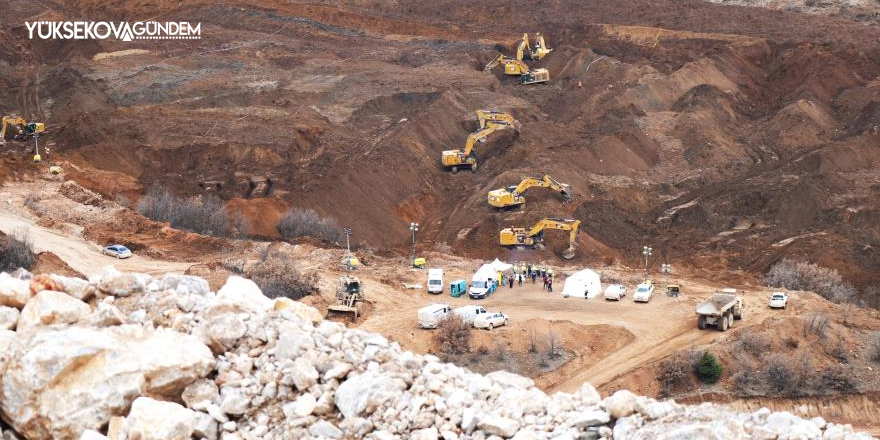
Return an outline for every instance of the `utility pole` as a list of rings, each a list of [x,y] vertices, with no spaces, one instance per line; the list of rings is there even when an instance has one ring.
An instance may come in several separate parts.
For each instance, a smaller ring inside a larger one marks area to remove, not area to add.
[[[415,247],[416,233],[419,229],[419,224],[417,223],[411,222],[410,225],[410,229],[412,232],[412,249],[411,266],[414,265],[415,259]]]
[[[662,273],[664,274],[664,289],[668,289],[668,276],[671,272],[672,271],[672,267],[671,265],[667,263],[663,263],[660,268]]]
[[[649,279],[649,275],[648,268],[649,258],[652,254],[653,250],[652,248],[648,246],[644,246],[642,252],[645,257],[645,281],[647,282]]]
[[[347,251],[348,255],[351,255],[350,246],[350,235],[352,234],[352,230],[349,228],[345,227],[344,226],[343,231],[346,237]]]

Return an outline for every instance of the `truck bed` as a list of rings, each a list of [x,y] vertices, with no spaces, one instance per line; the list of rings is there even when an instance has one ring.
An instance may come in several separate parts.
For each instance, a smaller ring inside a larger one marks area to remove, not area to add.
[[[697,314],[706,315],[719,315],[734,305],[737,299],[736,295],[730,294],[724,294],[716,293],[709,299],[697,305],[696,312]]]

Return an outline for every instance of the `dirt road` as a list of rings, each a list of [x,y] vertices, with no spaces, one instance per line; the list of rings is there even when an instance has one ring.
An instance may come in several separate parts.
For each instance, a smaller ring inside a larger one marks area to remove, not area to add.
[[[452,298],[446,292],[442,295],[430,295],[422,290],[405,290],[368,280],[369,297],[376,302],[373,313],[359,326],[366,330],[379,332],[397,341],[407,349],[424,352],[430,348],[430,331],[418,330],[416,314],[417,309],[431,303],[444,303],[456,307],[468,304],[479,304],[491,311],[502,311],[511,318],[510,327],[493,330],[496,339],[505,341],[520,337],[520,326],[528,320],[567,321],[584,327],[602,324],[621,327],[632,333],[634,338],[598,361],[592,360],[573,370],[574,372],[551,382],[548,392],[563,391],[574,392],[585,382],[601,387],[639,367],[661,359],[679,350],[710,343],[725,333],[712,329],[701,331],[697,328],[694,310],[697,303],[722,286],[711,286],[697,280],[689,280],[687,293],[679,298],[670,298],[657,293],[648,304],[632,302],[631,292],[620,302],[606,301],[601,298],[588,299],[563,298],[559,292],[545,293],[540,286],[527,283],[522,287],[500,289],[486,300],[471,300],[466,297]],[[736,321],[735,328],[762,321],[768,314],[767,308],[756,306],[748,308],[747,322]],[[744,292],[747,304],[761,304],[767,292]],[[589,343],[572,339],[571,344]],[[420,279],[423,273],[417,272],[412,276]],[[455,279],[459,274],[452,274],[448,279]]]
[[[10,206],[4,206],[0,211],[0,231],[11,234],[26,230],[36,252],[50,252],[56,255],[76,271],[86,275],[90,275],[99,272],[103,266],[112,265],[123,271],[133,271],[154,274],[161,274],[170,272],[183,273],[190,267],[190,263],[160,261],[137,255],[127,259],[119,260],[101,254],[101,246],[66,234],[36,225],[32,217]]]

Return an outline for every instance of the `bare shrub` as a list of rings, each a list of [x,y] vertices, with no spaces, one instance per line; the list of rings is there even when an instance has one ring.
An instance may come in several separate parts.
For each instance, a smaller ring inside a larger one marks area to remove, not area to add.
[[[46,212],[46,208],[41,204],[39,199],[36,195],[32,194],[28,194],[24,201],[24,206],[28,208],[38,215],[43,216]]]
[[[843,280],[837,270],[820,266],[813,263],[783,259],[771,267],[763,280],[770,286],[797,290],[812,291],[829,300],[837,302],[854,302],[858,301],[857,291],[853,286]]]
[[[739,340],[738,340],[741,350],[756,356],[762,356],[771,346],[768,339],[764,336],[751,330],[750,328],[746,328],[739,333]]]
[[[829,323],[829,319],[827,314],[815,312],[807,316],[804,321],[803,332],[804,336],[807,336],[811,334],[815,334],[821,338],[825,337],[825,333]]]
[[[0,235],[0,270],[7,271],[12,271],[19,268],[29,269],[36,260],[29,234],[26,229],[16,231],[10,235]]]
[[[140,199],[136,207],[137,212],[151,219],[159,221],[167,221],[175,228],[212,236],[233,237],[246,235],[246,221],[239,216],[232,216],[228,213],[222,200],[215,196],[200,196],[188,198],[182,198],[171,194],[167,188],[160,186],[154,186]]]
[[[788,392],[793,388],[794,382],[794,374],[790,365],[790,359],[780,354],[773,354],[764,361],[762,368],[765,374],[766,381],[771,390],[779,394]]]
[[[850,393],[858,391],[858,376],[854,368],[851,366],[834,365],[821,371],[818,377],[816,388],[821,391],[831,391],[843,393]]]
[[[300,237],[310,237],[328,242],[339,243],[344,241],[343,231],[338,225],[335,219],[331,217],[322,217],[314,210],[308,209],[290,208],[280,219],[276,227],[283,238],[288,239],[292,239]]]
[[[880,332],[874,332],[869,335],[868,340],[867,346],[868,358],[876,363],[880,363]]]
[[[495,347],[495,354],[498,361],[504,361],[508,356],[507,348],[506,347],[504,343],[500,342],[496,342]]]
[[[536,330],[532,328],[529,332],[529,346],[528,351],[531,353],[537,353],[537,349],[538,335]]]
[[[734,384],[737,390],[742,394],[750,394],[748,392],[761,384],[761,378],[758,373],[756,365],[751,361],[747,360],[741,363],[735,373],[733,373],[732,378]]]
[[[675,353],[664,361],[661,366],[660,375],[659,379],[663,384],[663,393],[668,396],[675,390],[680,389],[688,389],[692,387],[692,377],[694,373],[699,353],[693,350],[683,350]]]
[[[264,295],[270,298],[284,297],[297,300],[317,292],[317,277],[314,273],[304,274],[299,271],[293,260],[280,256],[271,255],[252,266],[249,271],[248,275],[261,289]]]
[[[489,353],[489,349],[485,346],[483,346],[481,345],[477,350],[477,354],[484,356],[488,354]]]
[[[457,314],[451,313],[439,321],[437,329],[434,335],[434,339],[441,352],[447,354],[464,354],[471,351],[472,326],[464,319]],[[481,346],[478,352],[481,354],[487,354],[489,349]]]
[[[785,345],[790,348],[794,349],[798,348],[800,343],[799,340],[793,337],[787,337],[784,341]]]
[[[552,359],[556,357],[560,356],[561,341],[557,335],[551,330],[548,330],[547,335],[546,333],[545,338],[547,345],[547,354],[548,358]]]

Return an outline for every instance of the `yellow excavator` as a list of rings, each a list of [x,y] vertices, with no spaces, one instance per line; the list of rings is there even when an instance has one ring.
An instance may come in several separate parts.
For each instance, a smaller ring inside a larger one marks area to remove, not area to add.
[[[531,48],[529,41],[528,34],[524,33],[517,48],[517,59],[521,59],[540,60],[550,53],[554,49],[547,47],[543,36],[540,32],[535,34],[535,49]]]
[[[33,158],[34,163],[38,163],[42,161],[41,157],[39,153],[38,139],[42,133],[44,133],[46,128],[44,123],[28,122],[24,118],[5,116],[2,119],[2,126],[0,126],[0,146],[6,146],[6,134],[8,126],[14,127],[16,131],[13,138],[16,140],[26,141],[31,138],[35,138],[35,154]]]
[[[535,187],[551,188],[559,193],[566,203],[571,199],[571,189],[570,185],[559,182],[548,175],[544,175],[543,178],[529,177],[524,177],[522,181],[517,185],[493,190],[488,193],[488,202],[491,206],[501,209],[521,206],[525,203],[525,199],[522,194],[530,188]]]
[[[495,110],[477,110],[476,112],[480,128],[485,128],[489,122],[504,123],[514,125],[517,130],[519,130],[519,123],[511,114]]]
[[[569,237],[570,245],[562,254],[563,258],[570,259],[574,257],[576,248],[576,240],[579,232],[580,220],[552,218],[544,218],[529,229],[518,227],[509,227],[501,230],[499,236],[499,241],[501,246],[518,248],[542,248],[544,239],[543,235],[545,229],[553,229],[570,231]]]
[[[478,117],[482,127],[468,135],[465,145],[464,150],[446,150],[442,152],[442,166],[456,174],[460,168],[470,168],[474,173],[477,168],[476,154],[473,149],[475,142],[483,142],[491,134],[496,131],[504,129],[513,128],[519,131],[519,122],[511,117],[512,123],[503,118],[496,111],[495,115],[484,120],[478,112]],[[488,113],[484,113],[483,116],[488,115]]]
[[[549,72],[546,68],[530,69],[528,65],[524,63],[523,59],[540,60],[548,54],[554,49],[547,48],[543,35],[536,33],[536,45],[533,50],[530,45],[528,34],[524,33],[517,46],[515,57],[507,57],[501,52],[484,67],[484,71],[489,71],[500,64],[504,66],[504,75],[520,76],[520,83],[525,85],[530,84],[535,84],[548,82],[550,78]]]

